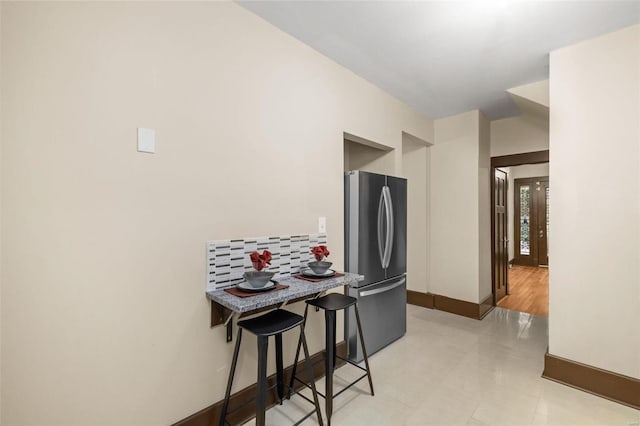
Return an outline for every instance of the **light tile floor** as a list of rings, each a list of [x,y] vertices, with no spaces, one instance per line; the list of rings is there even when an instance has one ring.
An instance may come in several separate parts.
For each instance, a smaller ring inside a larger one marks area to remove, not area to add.
[[[332,424],[353,426],[396,425],[474,425],[603,425],[640,426],[640,411],[541,378],[544,354],[547,347],[547,318],[496,308],[482,322],[443,312],[408,305],[408,333],[401,339],[370,357],[375,397],[369,395],[367,381],[363,380],[335,400]],[[267,411],[267,425],[290,425],[313,407],[298,396]],[[336,370],[334,382],[337,391],[360,371],[348,365]],[[314,415],[304,425],[318,424]],[[324,390],[324,380],[318,382],[320,392]]]

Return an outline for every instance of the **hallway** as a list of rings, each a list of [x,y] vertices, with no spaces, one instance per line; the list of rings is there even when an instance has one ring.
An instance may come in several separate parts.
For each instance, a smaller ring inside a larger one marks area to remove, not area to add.
[[[508,283],[509,295],[503,298],[498,304],[499,307],[511,310],[528,313],[534,315],[548,317],[549,297],[549,268],[515,265],[508,271]]]
[[[370,358],[376,397],[369,396],[366,380],[335,399],[333,424],[355,426],[416,426],[433,425],[472,426],[504,425],[513,426],[536,425],[632,425],[640,422],[640,411],[542,378],[543,362],[548,343],[548,318],[496,308],[481,321],[462,317],[445,312],[407,305],[407,335]],[[309,410],[310,405],[297,395],[281,406],[277,405],[267,411],[267,424],[276,425],[291,424]],[[337,392],[360,372],[350,365],[337,369],[334,383]],[[315,418],[305,421],[303,425],[317,425]],[[317,384],[323,389],[325,380],[320,379]],[[256,424],[252,419],[246,425]]]

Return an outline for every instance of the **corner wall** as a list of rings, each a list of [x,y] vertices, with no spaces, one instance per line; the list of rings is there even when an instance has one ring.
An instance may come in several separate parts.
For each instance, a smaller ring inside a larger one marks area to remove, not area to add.
[[[2,389],[2,373],[3,369],[2,356],[2,275],[3,277],[2,270],[3,261],[2,250],[2,214],[3,210],[2,201],[3,200],[2,193],[2,174],[0,169],[0,423],[1,425],[2,413],[2,405],[1,401]],[[2,150],[3,146],[2,139],[3,135],[2,128],[2,85],[0,84],[0,166],[2,163]],[[3,3],[5,2],[0,1],[0,82],[2,81],[2,44],[1,40],[2,30],[2,17]]]
[[[430,249],[430,289],[432,293],[478,304],[488,289],[486,271],[490,288],[490,252],[486,253],[480,247],[491,248],[487,236],[490,232],[489,212],[484,210],[489,208],[489,139],[487,133],[488,125],[480,112],[476,110],[434,121],[435,145],[430,148],[430,180],[431,184],[430,215],[430,230],[431,234]],[[480,265],[481,259],[487,265]]]
[[[490,195],[491,184],[490,171],[491,173],[490,148],[491,141],[490,132],[490,123],[481,112],[479,114],[479,137],[478,168],[478,229],[479,237],[478,242],[479,268],[478,272],[479,286],[479,302],[484,301],[492,295],[492,278],[491,273],[492,269],[491,258],[492,245],[491,236],[491,193]]]
[[[552,52],[550,59],[550,177],[554,185],[550,195],[550,296],[549,354],[640,379],[640,246],[640,120],[640,25],[631,27]]]
[[[205,296],[205,241],[216,239],[315,232],[319,215],[326,217],[333,262],[341,269],[343,252],[343,132],[383,142],[401,153],[403,131],[433,141],[432,122],[388,94],[232,2],[2,2],[2,61],[0,88],[2,92],[1,225],[2,425],[157,425],[173,423],[223,398],[233,345],[226,344],[224,327],[209,328],[209,304]],[[235,390],[255,382],[256,347],[247,341],[240,359]],[[157,153],[136,153],[136,127],[156,129]],[[312,353],[324,346],[323,318],[315,313],[310,316],[308,335]],[[285,335],[285,362],[290,364],[295,352],[295,335]],[[299,304],[288,307],[297,312],[304,308]]]
[[[429,200],[429,166],[430,146],[411,137],[403,137],[402,150],[402,175],[408,179],[407,196],[407,251],[408,255],[407,262],[407,289],[423,293],[430,292],[429,277]]]

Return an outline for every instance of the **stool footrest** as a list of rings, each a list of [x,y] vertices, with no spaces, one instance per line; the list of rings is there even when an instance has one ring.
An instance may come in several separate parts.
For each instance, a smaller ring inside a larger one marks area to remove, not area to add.
[[[316,414],[315,410],[308,413],[292,426],[297,426],[303,423],[306,419],[310,417],[311,415]],[[314,403],[314,402],[310,400],[307,401],[310,401],[313,405]]]
[[[367,374],[364,374],[349,384],[338,392],[333,395],[333,397],[336,397],[366,377],[367,377]],[[304,385],[306,388],[311,389],[310,385],[297,377],[294,377],[294,381],[295,380]],[[294,392],[308,401],[312,403],[308,398],[298,392]],[[316,392],[321,398],[326,399],[325,395],[318,391]],[[356,365],[357,367],[362,368]],[[290,393],[289,399],[291,395]],[[365,371],[367,370],[362,369]]]
[[[305,382],[297,377],[294,377],[294,379],[303,385],[308,389],[312,390],[311,386],[306,382]],[[316,391],[317,395],[323,398],[326,398],[326,396],[320,392],[318,391]],[[296,391],[297,392],[293,392],[306,399],[310,402],[313,403],[313,402],[309,400],[303,395]],[[289,397],[290,399],[290,394]]]
[[[346,359],[340,356],[336,355],[336,358],[340,359],[359,369],[363,371],[367,371],[366,368],[363,367],[352,361],[348,359]]]
[[[291,387],[287,386],[288,387],[287,391],[287,399],[291,399],[291,396],[295,394],[299,396],[311,404],[315,406],[315,402],[304,395],[297,390]],[[292,426],[296,426],[302,423],[308,418],[314,414],[316,414],[316,410],[312,410],[312,411],[308,413]],[[312,390],[311,386],[297,378],[293,378],[303,384],[307,388]],[[319,395],[321,393],[315,392]]]
[[[345,391],[357,383],[364,378],[367,377],[367,374],[365,374],[363,375],[354,381],[338,392],[333,395],[334,398],[338,396]]]
[[[243,407],[255,401],[257,397],[252,397],[242,402],[235,407],[231,409],[227,409],[227,414],[231,414],[237,411]],[[273,385],[266,388],[267,391],[271,391],[277,387],[277,383]]]

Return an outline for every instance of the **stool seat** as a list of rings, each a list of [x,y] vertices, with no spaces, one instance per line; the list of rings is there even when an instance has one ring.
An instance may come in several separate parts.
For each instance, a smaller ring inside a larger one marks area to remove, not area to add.
[[[278,309],[261,316],[238,322],[238,326],[258,336],[270,336],[282,333],[291,329],[301,324],[304,320],[303,316],[284,310]]]
[[[353,297],[338,293],[330,293],[322,297],[306,301],[307,304],[323,309],[327,311],[336,311],[345,309],[357,303],[357,299]]]

